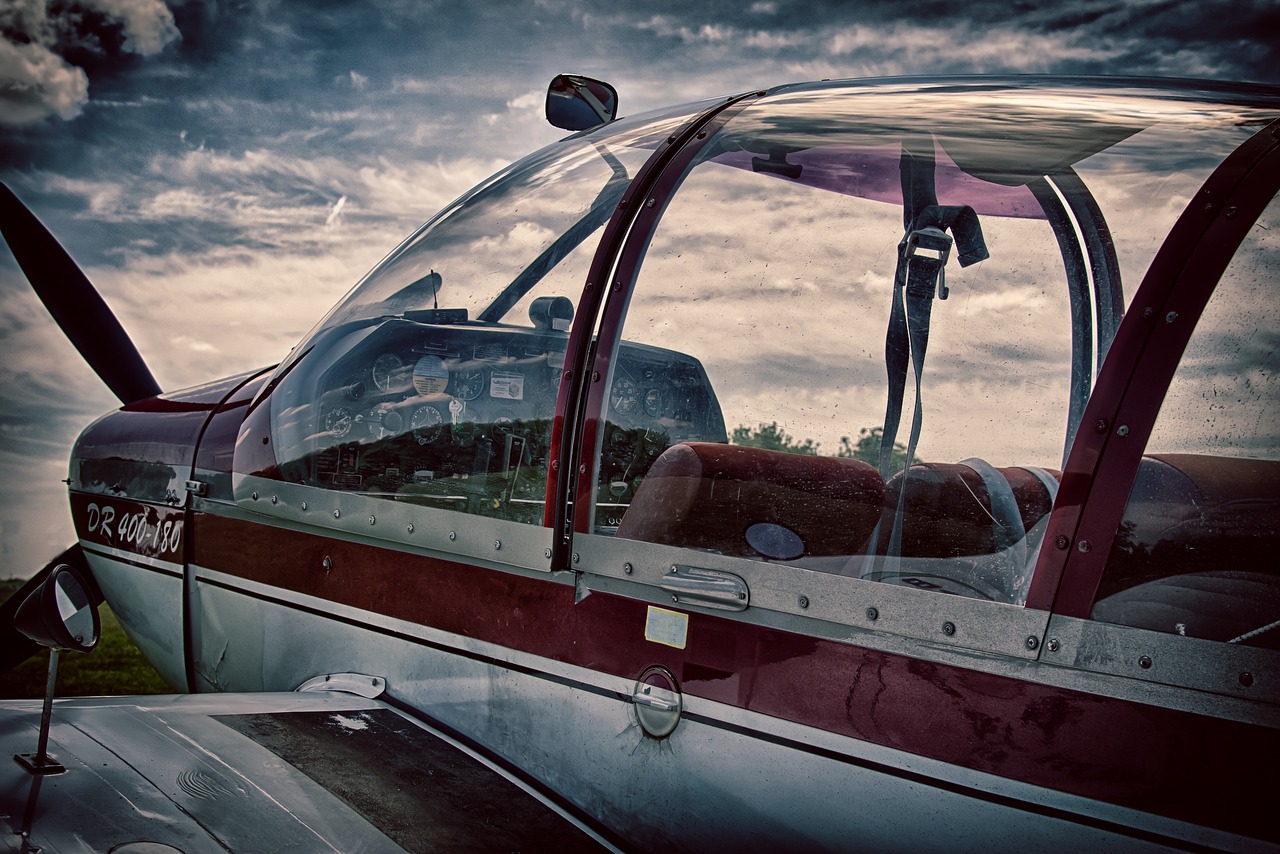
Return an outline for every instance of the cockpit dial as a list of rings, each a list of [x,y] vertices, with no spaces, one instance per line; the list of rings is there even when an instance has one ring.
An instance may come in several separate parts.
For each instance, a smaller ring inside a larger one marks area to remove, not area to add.
[[[403,382],[409,375],[409,370],[401,358],[392,353],[384,353],[375,360],[371,369],[372,378],[376,388],[384,393],[392,390]]]
[[[457,398],[464,401],[471,401],[477,399],[483,391],[485,378],[483,369],[475,368],[473,369],[463,369],[453,372],[451,376],[452,384],[452,394]]]
[[[368,412],[366,419],[371,435],[376,439],[386,439],[400,435],[404,430],[404,420],[401,413],[388,404],[380,404]]]
[[[417,442],[421,445],[429,444],[439,438],[442,432],[443,418],[441,413],[436,407],[429,404],[423,404],[414,409],[410,418],[410,427]]]
[[[327,412],[324,417],[324,428],[326,432],[339,439],[345,438],[350,433],[353,422],[352,413],[344,407],[335,407]]]
[[[626,377],[619,376],[614,379],[610,394],[610,404],[616,412],[623,415],[628,415],[636,413],[640,404],[640,395],[639,390],[634,381]]]

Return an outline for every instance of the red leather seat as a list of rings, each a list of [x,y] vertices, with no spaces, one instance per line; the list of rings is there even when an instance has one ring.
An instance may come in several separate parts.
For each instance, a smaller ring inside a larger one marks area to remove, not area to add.
[[[656,460],[640,486],[615,535],[619,537],[708,550],[735,556],[787,559],[811,555],[853,555],[862,550],[880,516],[885,487],[875,467],[858,460],[793,454],[726,444],[690,442],[671,446]]]
[[[1022,529],[997,531],[999,512],[993,512],[992,498],[981,474],[968,464],[920,463],[890,478],[887,485],[884,514],[878,537],[877,554],[888,554],[900,494],[906,484],[906,495],[902,515],[901,556],[943,558],[991,554],[999,551],[1001,542],[1008,543],[1019,540],[1051,509],[1053,499],[1043,481],[1030,471],[1016,467],[994,469],[1007,483],[1017,507]],[[1042,470],[1057,481],[1062,473],[1054,470]]]

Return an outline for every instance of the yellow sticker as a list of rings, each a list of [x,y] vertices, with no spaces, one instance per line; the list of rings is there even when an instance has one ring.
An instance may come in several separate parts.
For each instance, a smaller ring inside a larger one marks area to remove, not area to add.
[[[687,639],[688,615],[649,605],[645,629],[645,640],[681,649],[685,648]]]
[[[444,393],[449,381],[449,373],[443,359],[438,356],[426,355],[417,362],[413,370],[413,385],[418,393],[424,395],[436,395]]]

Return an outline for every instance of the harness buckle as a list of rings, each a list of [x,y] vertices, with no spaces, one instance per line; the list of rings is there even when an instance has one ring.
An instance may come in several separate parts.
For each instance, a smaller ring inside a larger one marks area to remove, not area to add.
[[[913,231],[908,235],[903,250],[903,258],[908,261],[916,259],[937,264],[937,297],[944,301],[950,294],[945,284],[945,269],[954,242],[953,238],[940,228],[928,226]]]

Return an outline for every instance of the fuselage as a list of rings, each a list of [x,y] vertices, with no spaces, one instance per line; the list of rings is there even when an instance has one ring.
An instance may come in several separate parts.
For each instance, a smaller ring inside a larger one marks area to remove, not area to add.
[[[682,849],[928,850],[1280,846],[1265,774],[1280,758],[1280,670],[1265,628],[1275,618],[1276,421],[1249,429],[1253,447],[1159,445],[1165,397],[1198,315],[1247,250],[1269,257],[1279,157],[1264,125],[1280,113],[1275,92],[1251,92],[1196,110],[1155,90],[954,84],[960,95],[922,84],[793,87],[662,114],[567,139],[465,196],[397,250],[281,366],[130,404],[87,429],[72,454],[70,504],[84,554],[112,609],[177,691],[286,691],[329,673],[380,677],[394,701],[482,746],[627,841]],[[850,431],[849,392],[866,373],[879,386],[896,339],[932,412],[914,424],[911,393],[875,398],[879,460],[798,453],[760,441],[767,425]],[[476,222],[493,217],[492,236],[516,235],[512,211],[555,207],[538,193],[579,172],[593,176],[524,255],[494,261],[498,295],[469,310],[447,301],[450,276],[481,278]],[[1215,153],[1183,180],[1157,157],[1181,123]],[[1020,279],[1061,294],[1061,327],[1042,325]],[[828,266],[823,241],[861,256],[829,262],[841,286],[800,282]],[[1138,222],[1140,213],[1167,205],[1142,193],[1173,182],[1178,211]],[[803,234],[795,278],[771,293],[771,277]],[[961,259],[912,256],[934,228]],[[918,333],[925,290],[935,326],[928,368]],[[895,265],[912,331],[894,339]],[[1253,600],[1201,614],[1183,593],[1192,578],[1198,601]],[[828,351],[824,324],[851,332],[846,355]],[[1039,373],[1041,342],[1062,350],[1060,366]],[[983,226],[975,238],[961,215],[923,211],[964,206]],[[1269,350],[1236,374],[1264,376],[1275,358]],[[742,210],[760,216],[758,233],[725,218]],[[1002,409],[1003,376],[1027,404]],[[883,337],[867,342],[859,324],[869,314]],[[777,207],[742,199],[758,183]],[[1063,413],[1044,418],[1043,383]],[[839,225],[796,224],[801,209]],[[948,338],[958,302],[968,323]],[[974,505],[951,514],[952,493]],[[848,212],[823,214],[828,196]]]

